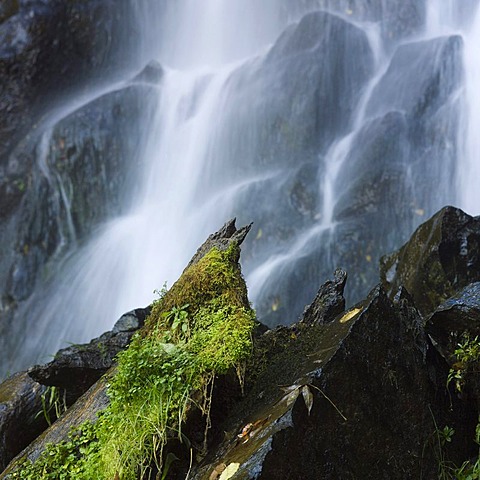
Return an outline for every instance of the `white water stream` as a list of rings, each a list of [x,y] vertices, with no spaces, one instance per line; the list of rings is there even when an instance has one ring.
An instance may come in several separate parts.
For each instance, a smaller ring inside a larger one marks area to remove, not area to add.
[[[149,129],[141,193],[127,202],[131,205],[128,215],[112,219],[101,227],[85,245],[64,258],[57,277],[46,291],[42,290],[20,310],[36,320],[26,341],[17,345],[15,368],[46,357],[68,342],[82,342],[110,328],[115,320],[125,311],[149,304],[165,281],[171,286],[201,242],[231,216],[237,215],[246,223],[257,213],[237,211],[239,202],[253,192],[286,188],[286,176],[296,166],[251,169],[248,158],[239,159],[246,164],[225,166],[228,160],[238,161],[236,148],[249,153],[256,147],[249,142],[262,126],[256,124],[256,115],[246,127],[228,117],[231,111],[241,113],[256,106],[255,77],[251,77],[252,89],[244,89],[243,97],[234,99],[237,73],[245,65],[261,65],[270,47],[285,28],[300,18],[306,12],[326,4],[320,0],[289,2],[289,9],[277,0],[178,0],[166,3],[159,19],[148,18],[148,11],[138,13],[150,24],[158,22],[158,40],[149,44],[150,56],[160,62],[165,71],[157,99],[156,116]],[[351,9],[342,9],[341,16],[366,32],[374,62],[369,78],[352,110],[346,131],[329,144],[325,153],[318,152],[316,161],[325,167],[315,180],[318,191],[316,209],[309,223],[289,232],[287,239],[274,240],[255,257],[255,243],[269,227],[268,221],[254,226],[252,245],[244,262],[247,282],[255,304],[277,280],[294,272],[299,261],[320,247],[331,271],[337,246],[325,243],[337,224],[335,213],[345,164],[366,123],[374,120],[368,107],[376,88],[388,69],[394,50],[384,45],[378,23],[351,18]],[[459,133],[458,190],[458,198],[442,198],[443,203],[457,203],[470,214],[480,214],[480,196],[477,184],[480,177],[480,13],[471,1],[471,15],[458,13],[458,1],[429,0],[425,30],[415,35],[415,40],[460,32],[464,41],[465,91],[455,93],[463,103]],[[59,200],[67,209],[69,194],[61,184]],[[67,235],[73,236],[71,218],[66,229]],[[393,99],[384,109],[398,109]],[[269,207],[274,212],[277,206],[273,202]],[[225,137],[236,142],[225,144]],[[466,27],[467,17],[474,18]],[[318,286],[326,278],[318,278]]]

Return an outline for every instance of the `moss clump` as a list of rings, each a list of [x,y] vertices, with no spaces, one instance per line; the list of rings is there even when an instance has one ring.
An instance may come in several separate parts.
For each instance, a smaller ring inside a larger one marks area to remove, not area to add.
[[[135,336],[129,348],[119,355],[117,370],[110,383],[108,391],[110,403],[95,425],[95,433],[88,443],[92,446],[87,457],[79,457],[75,478],[124,479],[149,478],[154,470],[161,472],[164,465],[164,449],[169,439],[176,437],[183,441],[182,426],[191,408],[199,408],[207,418],[210,410],[212,386],[216,375],[235,369],[239,372],[252,349],[252,332],[254,325],[254,313],[248,304],[246,288],[238,263],[239,247],[233,244],[225,252],[214,248],[195,264],[189,267],[171,289],[155,303],[145,328]],[[54,478],[45,475],[45,465],[42,471],[37,470],[37,478]],[[15,478],[34,478],[18,476]]]

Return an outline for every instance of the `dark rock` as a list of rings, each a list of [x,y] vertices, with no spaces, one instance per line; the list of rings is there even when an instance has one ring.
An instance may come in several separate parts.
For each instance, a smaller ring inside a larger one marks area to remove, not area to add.
[[[127,347],[134,333],[143,326],[146,318],[150,312],[150,308],[134,310],[123,315],[116,323],[112,330],[103,334],[89,343],[81,345],[72,345],[58,352],[53,360],[45,365],[38,365],[31,368],[28,372],[31,378],[40,384],[59,387],[65,390],[67,403],[72,404],[105,373],[111,368],[115,361],[116,355]]]
[[[472,449],[470,443],[461,439],[473,434],[473,429],[462,422],[467,419],[475,424],[475,411],[471,406],[462,410],[455,403],[453,413],[445,385],[449,367],[435,350],[422,328],[422,320],[405,291],[399,292],[394,305],[380,287],[371,292],[367,301],[327,325],[319,322],[294,328],[283,327],[263,335],[277,353],[271,357],[267,352],[267,364],[244,401],[222,426],[228,433],[222,441],[212,447],[212,455],[199,467],[192,470],[190,477],[196,480],[207,480],[219,464],[239,463],[238,478],[291,479],[318,478],[328,479],[365,478],[437,478],[438,458],[436,426],[455,425],[456,435],[446,457],[456,461]],[[276,349],[277,340],[284,347]]]
[[[145,66],[143,70],[139,73],[132,79],[132,83],[144,83],[148,85],[158,86],[163,78],[164,72],[162,67],[160,63],[156,61],[152,61]]]
[[[34,381],[24,372],[15,374],[0,384],[0,472],[4,470],[9,461],[38,436],[48,426],[42,414],[42,405],[41,396],[46,391],[45,387]]]
[[[321,286],[313,302],[305,310],[301,321],[308,324],[317,323],[327,323],[333,321],[335,317],[345,311],[345,300],[343,293],[348,274],[343,270],[337,269],[334,274],[334,281],[328,281]]]
[[[452,207],[445,207],[415,231],[410,240],[398,251],[381,259],[381,280],[391,298],[402,284],[412,295],[417,306],[424,316],[433,313],[437,307],[461,289],[471,283],[480,281],[480,219],[471,217],[459,209]]]
[[[480,337],[480,282],[475,282],[462,289],[456,294],[440,304],[429,319],[426,326],[428,332],[435,342],[436,346],[449,361],[455,360],[454,352],[460,342],[464,341],[464,334],[468,335],[472,339],[476,337]]]
[[[0,113],[0,165],[4,162],[5,156],[36,122],[44,111],[45,107],[79,91],[91,78],[108,77],[125,68],[126,59],[130,57],[129,46],[137,36],[125,34],[133,28],[133,5],[127,1],[120,2],[92,0],[81,2],[65,2],[58,0],[47,2],[40,0],[28,1],[6,0],[0,8]]]
[[[247,225],[237,230],[235,225],[236,219],[232,219],[225,223],[221,229],[215,233],[210,235],[204,243],[199,247],[187,266],[187,268],[196,263],[213,248],[216,248],[221,251],[226,251],[231,244],[235,243],[240,247],[251,228],[252,224]]]

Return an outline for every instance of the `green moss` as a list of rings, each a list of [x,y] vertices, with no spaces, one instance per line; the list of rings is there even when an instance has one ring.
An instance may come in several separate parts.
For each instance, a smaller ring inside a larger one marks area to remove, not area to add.
[[[252,350],[252,336],[254,314],[248,303],[246,287],[238,265],[239,248],[234,244],[224,251],[214,248],[195,264],[187,269],[173,287],[156,302],[144,329],[135,336],[129,348],[119,355],[117,369],[109,385],[110,405],[100,416],[89,444],[94,445],[87,456],[79,456],[74,478],[125,479],[148,478],[152,470],[162,471],[165,447],[169,439],[176,437],[183,441],[182,426],[190,410],[198,407],[207,418],[210,410],[212,386],[215,376],[233,369],[239,372]],[[45,463],[43,459],[23,471],[29,472],[38,465],[44,469]],[[61,463],[58,456],[47,453],[55,465]],[[54,478],[43,475],[43,470],[36,470],[37,478]],[[35,478],[21,475],[16,478]]]

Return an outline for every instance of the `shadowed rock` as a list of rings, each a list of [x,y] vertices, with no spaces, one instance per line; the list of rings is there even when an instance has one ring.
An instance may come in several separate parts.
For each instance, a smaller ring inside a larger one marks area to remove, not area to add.
[[[334,274],[334,281],[328,281],[321,286],[313,302],[305,310],[301,321],[308,324],[315,323],[326,323],[333,320],[338,315],[344,312],[345,308],[345,299],[343,296],[344,289],[347,278],[347,273],[341,269],[337,269]]]
[[[46,391],[46,387],[32,380],[24,371],[12,376],[0,385],[0,471],[2,471],[13,457],[30,442],[34,440],[47,426],[46,420],[42,414],[42,403],[41,396]]]
[[[66,391],[67,403],[71,404],[91,386],[113,365],[116,355],[127,347],[134,333],[143,326],[146,318],[150,312],[150,308],[134,310],[123,315],[116,323],[112,330],[103,334],[89,343],[81,345],[72,345],[67,348],[60,350],[52,361],[44,365],[38,365],[31,368],[28,373],[32,379],[44,385],[60,387]]]

